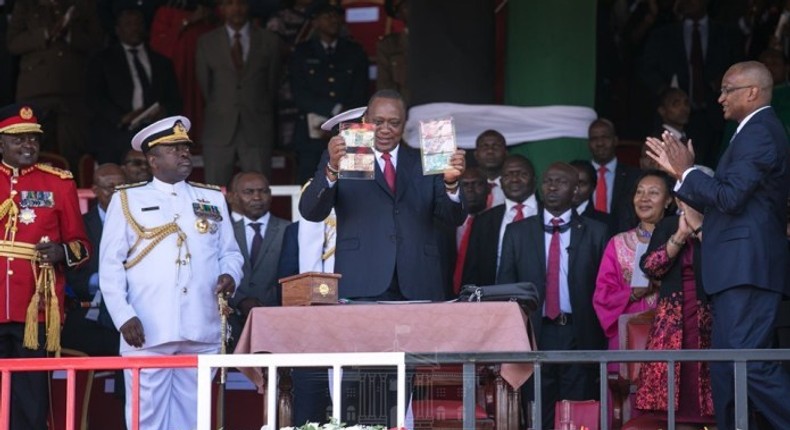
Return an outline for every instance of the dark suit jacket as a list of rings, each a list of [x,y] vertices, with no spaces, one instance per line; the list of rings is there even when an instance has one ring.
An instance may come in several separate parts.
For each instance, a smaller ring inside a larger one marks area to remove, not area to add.
[[[92,113],[92,134],[91,147],[100,163],[107,162],[120,163],[123,155],[128,149],[130,140],[138,130],[129,131],[118,127],[122,117],[132,111],[133,80],[122,45],[116,43],[98,54],[89,64],[88,73],[87,101]],[[183,107],[171,61],[147,47],[146,51],[151,67],[151,88],[153,97],[165,111],[167,115],[179,114]]]
[[[617,230],[617,226],[613,217],[609,214],[596,210],[592,201],[590,201],[583,212],[578,215],[603,223],[608,227],[608,235],[610,238],[615,235]]]
[[[710,295],[736,286],[749,285],[778,292],[790,293],[785,282],[787,258],[786,219],[786,204],[790,185],[789,146],[785,132],[773,109],[769,107],[755,114],[736,135],[723,155],[712,179],[700,171],[690,171],[677,193],[679,197],[702,204],[705,208],[702,249],[702,269],[705,291]]]
[[[606,349],[606,340],[592,304],[592,299],[595,288],[598,269],[608,238],[606,225],[574,214],[571,219],[571,235],[568,250],[568,284],[573,315],[573,324],[579,342],[578,350]],[[497,283],[531,282],[536,285],[540,298],[539,309],[530,315],[537,339],[540,339],[540,332],[542,325],[542,307],[545,299],[546,285],[546,267],[545,236],[543,224],[543,217],[542,213],[508,225],[503,241],[501,260],[497,279]]]
[[[278,263],[277,274],[278,279],[298,274],[300,273],[299,260],[299,246],[298,241],[299,221],[292,223],[286,227],[283,237],[280,258]]]
[[[85,319],[88,309],[82,308],[74,308],[68,309],[62,332],[62,345],[67,348],[75,349],[86,353],[92,356],[118,355],[120,336],[115,328],[104,303],[102,302],[99,311],[98,321]],[[79,301],[88,302],[93,299],[88,286],[91,275],[99,271],[99,249],[103,226],[97,207],[93,207],[83,217],[86,233],[94,251],[83,265],[66,271],[66,281],[76,295]]]
[[[326,179],[324,167],[328,161],[328,154],[324,152],[314,179],[305,189],[300,200],[300,213],[305,219],[316,222],[323,221],[334,206],[337,217],[337,233],[335,271],[343,275],[339,282],[340,297],[376,297],[388,289],[396,269],[401,293],[408,299],[444,300],[449,289],[449,278],[441,263],[439,229],[434,225],[437,221],[456,226],[462,223],[466,215],[461,204],[452,202],[445,192],[442,175],[423,176],[419,151],[401,143],[397,149],[396,184],[397,195],[392,194],[376,162],[375,181],[339,180],[330,188]]]
[[[267,306],[278,306],[281,302],[281,297],[277,274],[277,269],[280,258],[281,248],[285,231],[290,222],[270,215],[263,237],[263,244],[255,262],[251,262],[247,243],[244,220],[235,221],[233,224],[235,236],[240,249],[244,257],[243,272],[243,278],[230,302],[232,306],[237,307],[240,302],[249,297],[255,297]]]
[[[636,168],[618,161],[615,171],[614,187],[612,195],[612,203],[610,212],[610,216],[613,218],[611,222],[615,229],[612,234],[623,232],[634,228],[638,222],[633,203],[633,198],[638,179],[641,174],[640,170]]]
[[[470,235],[466,258],[463,270],[462,284],[472,284],[480,286],[496,284],[497,266],[497,254],[499,243],[499,234],[505,211],[506,205],[502,204],[493,207],[475,216]]]

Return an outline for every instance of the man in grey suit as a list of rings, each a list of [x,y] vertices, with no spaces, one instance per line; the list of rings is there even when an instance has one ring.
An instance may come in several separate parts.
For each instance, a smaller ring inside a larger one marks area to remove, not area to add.
[[[232,182],[233,195],[231,197],[243,217],[233,223],[235,236],[244,257],[243,278],[230,303],[237,312],[231,320],[234,331],[243,327],[244,321],[252,308],[262,306],[278,306],[280,302],[280,294],[278,286],[277,271],[285,229],[291,222],[274,216],[269,213],[272,199],[269,182],[264,175],[254,172],[244,172],[236,175]]]
[[[256,27],[250,22],[247,0],[223,0],[220,9],[226,24],[202,36],[198,42],[196,57],[197,77],[206,103],[204,132],[201,140],[205,165],[205,178],[208,183],[227,185],[233,175],[234,163],[238,160],[241,170],[270,174],[272,149],[274,144],[274,101],[279,86],[280,66],[278,39],[273,33]]]

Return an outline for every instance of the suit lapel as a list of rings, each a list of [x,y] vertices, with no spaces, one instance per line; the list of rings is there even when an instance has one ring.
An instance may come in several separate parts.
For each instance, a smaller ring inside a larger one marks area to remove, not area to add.
[[[570,233],[570,243],[568,249],[568,283],[570,296],[572,297],[573,283],[571,277],[574,272],[575,263],[579,256],[581,246],[580,245],[585,233],[585,226],[581,218],[577,215],[572,215]]]
[[[249,50],[242,73],[242,77],[246,77],[250,70],[254,70],[255,63],[263,56],[260,54],[262,47],[262,43],[260,37],[258,37],[259,33],[259,29],[251,25],[249,35]]]
[[[244,219],[233,222],[234,233],[236,240],[243,255],[245,261],[249,261],[249,253],[245,230]]]
[[[525,243],[523,244],[529,248],[534,247],[539,262],[539,266],[544,274],[544,279],[547,265],[546,256],[546,250],[545,246],[546,242],[545,232],[543,226],[543,216],[541,210],[535,218],[532,226],[535,239],[535,244]],[[525,255],[529,255],[528,251]],[[545,297],[545,289],[543,294]]]
[[[416,159],[414,151],[411,151],[406,148],[404,143],[400,143],[398,150],[398,164],[396,168],[396,192],[397,190],[396,200],[401,201],[410,187],[413,180],[416,176],[414,170],[417,163],[415,163]]]
[[[256,267],[264,258],[273,241],[272,238],[276,236],[280,226],[275,224],[273,217],[274,216],[270,216],[265,232],[263,236],[263,242],[259,253],[255,262],[253,262],[253,267]]]

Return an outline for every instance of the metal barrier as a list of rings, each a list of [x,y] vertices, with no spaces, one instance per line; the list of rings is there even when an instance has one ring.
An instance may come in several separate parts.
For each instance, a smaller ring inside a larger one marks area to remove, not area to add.
[[[340,420],[341,383],[340,370],[342,366],[397,366],[397,421],[399,429],[405,423],[405,365],[423,365],[427,363],[463,364],[463,428],[475,429],[475,365],[484,363],[525,362],[534,364],[535,408],[533,422],[541,423],[541,367],[543,363],[595,363],[599,365],[601,428],[608,429],[607,363],[646,362],[667,362],[670,370],[678,362],[734,362],[735,424],[739,430],[749,430],[748,421],[747,363],[765,361],[790,361],[790,349],[773,350],[691,350],[669,351],[548,351],[497,353],[450,353],[418,354],[398,352],[384,353],[265,354],[152,357],[39,358],[0,360],[0,430],[9,429],[11,372],[67,370],[66,430],[74,430],[76,371],[132,369],[132,430],[139,430],[139,369],[152,368],[198,368],[198,430],[211,430],[211,390],[212,370],[221,367],[255,368],[265,367],[272,376],[267,379],[267,423],[270,429],[275,429],[277,382],[277,367],[302,367],[329,366],[333,367],[333,418]],[[675,430],[675,402],[668,402],[668,430]],[[668,372],[668,398],[675,398],[675,373]]]
[[[8,430],[10,423],[11,384],[11,372],[65,370],[67,375],[66,390],[66,430],[74,430],[76,371],[101,370],[113,370],[132,369],[132,430],[139,430],[139,381],[140,369],[155,368],[197,368],[198,356],[170,356],[166,357],[102,357],[11,359],[0,360],[0,376],[2,380],[0,387],[0,430]]]
[[[405,400],[404,395],[406,387],[406,354],[402,352],[380,353],[322,353],[300,354],[256,354],[234,355],[198,355],[198,411],[197,430],[211,430],[211,393],[212,369],[224,367],[251,368],[266,368],[269,376],[267,380],[267,425],[270,430],[276,429],[277,369],[279,367],[302,367],[331,366],[333,371],[332,384],[332,415],[335,421],[340,423],[341,401],[341,366],[393,366],[397,368],[397,428],[403,428],[405,421]]]

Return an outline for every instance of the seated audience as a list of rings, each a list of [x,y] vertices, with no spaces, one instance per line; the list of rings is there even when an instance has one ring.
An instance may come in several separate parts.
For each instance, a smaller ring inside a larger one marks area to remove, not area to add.
[[[657,225],[647,252],[642,258],[641,267],[648,276],[661,282],[656,318],[650,331],[647,350],[708,349],[711,344],[711,308],[703,289],[700,267],[703,215],[678,199],[679,215],[666,218]],[[681,429],[701,429],[703,425],[715,423],[709,368],[707,363],[691,362],[675,363],[675,411],[677,424],[689,424]],[[654,362],[642,364],[635,403],[638,409],[666,420],[668,367],[666,362]]]
[[[126,183],[149,182],[152,178],[152,174],[146,157],[141,151],[137,151],[133,149],[129,149],[124,156],[122,165],[120,166],[126,179]]]

